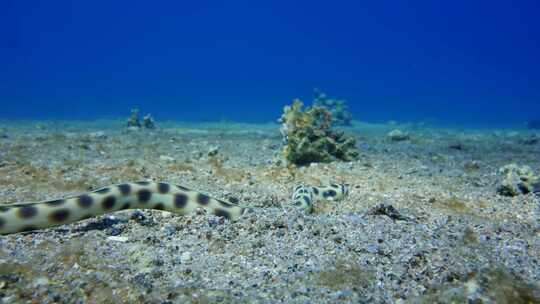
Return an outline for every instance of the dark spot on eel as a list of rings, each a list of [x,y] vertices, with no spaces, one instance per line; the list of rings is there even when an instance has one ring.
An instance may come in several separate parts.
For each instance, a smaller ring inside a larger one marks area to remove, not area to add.
[[[315,195],[318,195],[319,193],[319,189],[315,187],[312,187],[312,190]]]
[[[182,193],[177,193],[179,194],[175,194],[174,199],[174,204],[176,208],[184,208],[187,204],[188,200],[188,196],[186,194]]]
[[[158,192],[161,194],[166,194],[168,193],[170,189],[170,185],[166,183],[159,183],[158,186]]]
[[[146,181],[141,181],[137,182],[134,182],[137,184],[142,186],[146,186],[150,184],[150,182]]]
[[[111,195],[112,196],[108,196],[102,201],[102,205],[103,209],[108,210],[112,209],[116,203],[116,199],[115,197]]]
[[[80,207],[85,208],[89,208],[93,203],[93,199],[91,196],[87,195],[81,195],[80,197],[79,195],[77,202]]]
[[[52,212],[49,216],[49,220],[53,222],[62,222],[66,220],[69,216],[70,215],[70,211],[67,209],[62,209]]]
[[[333,197],[335,197],[337,194],[338,193],[334,190],[328,190],[324,192],[323,195],[324,198]]]
[[[141,189],[137,191],[137,197],[139,202],[142,203],[147,203],[151,198],[152,194],[149,190],[145,189]]]
[[[207,205],[209,203],[210,199],[210,197],[204,194],[200,193],[198,193],[196,199],[197,203],[201,205]]]
[[[17,211],[18,216],[21,218],[25,219],[33,217],[36,215],[37,215],[38,211],[34,206],[26,206],[22,207],[19,207],[19,209]]]
[[[0,219],[0,229],[2,229],[2,228],[5,224],[5,220],[1,218]]]
[[[126,196],[130,194],[131,190],[131,186],[128,184],[121,184],[117,186],[120,191],[122,195]]]

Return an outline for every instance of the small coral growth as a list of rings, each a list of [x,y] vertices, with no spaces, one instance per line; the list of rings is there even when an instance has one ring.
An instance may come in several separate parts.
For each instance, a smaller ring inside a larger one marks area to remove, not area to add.
[[[352,119],[352,115],[349,111],[345,100],[341,100],[330,98],[323,92],[319,89],[315,87],[314,92],[315,97],[312,105],[325,108],[331,113],[332,117],[332,123],[335,125],[340,125],[347,126],[351,125]]]
[[[336,131],[331,128],[332,120],[332,114],[325,108],[318,106],[309,107],[305,110],[302,110],[303,104],[300,100],[296,99],[291,106],[285,106],[283,116],[279,119],[283,126],[280,130],[284,138],[284,143],[283,154],[285,158],[289,163],[297,165],[306,165],[315,162],[330,162],[337,159],[339,160],[350,161],[356,159],[359,154],[356,144],[356,139],[351,136],[347,136],[341,131]]]

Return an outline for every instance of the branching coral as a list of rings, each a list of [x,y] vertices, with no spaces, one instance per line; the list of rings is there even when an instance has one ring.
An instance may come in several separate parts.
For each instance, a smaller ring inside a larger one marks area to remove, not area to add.
[[[309,107],[304,111],[302,110],[303,104],[300,100],[296,99],[291,106],[285,106],[283,116],[279,119],[283,126],[280,130],[284,138],[284,142],[283,155],[288,162],[297,165],[306,165],[315,162],[330,162],[337,159],[346,161],[350,161],[356,159],[359,153],[356,147],[356,139],[351,136],[345,136],[343,132],[331,129],[332,119],[332,114],[326,108],[318,106]]]

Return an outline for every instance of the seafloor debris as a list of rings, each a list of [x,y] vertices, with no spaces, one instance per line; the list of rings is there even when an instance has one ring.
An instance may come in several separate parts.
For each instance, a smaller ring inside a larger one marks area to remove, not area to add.
[[[323,92],[317,88],[314,88],[314,94],[315,96],[313,102],[313,106],[323,107],[327,109],[332,115],[332,123],[335,125],[340,125],[347,126],[351,125],[352,119],[352,115],[349,111],[345,100],[341,100],[330,98]]]
[[[411,303],[539,303],[540,299],[540,290],[538,286],[519,277],[506,268],[493,266],[489,266],[470,272],[462,278],[457,277],[448,282],[427,291],[423,297]]]
[[[291,106],[285,106],[283,114],[279,121],[282,123],[281,132],[284,138],[284,143],[283,154],[285,158],[289,163],[297,165],[306,165],[315,162],[330,162],[337,159],[347,161],[355,160],[359,154],[356,144],[356,139],[351,136],[347,136],[341,131],[336,131],[331,128],[332,118],[332,114],[325,108],[318,106],[313,106],[302,110],[303,104],[300,100],[296,99]]]
[[[519,166],[515,164],[510,164],[500,168],[499,173],[504,177],[497,189],[498,193],[505,196],[516,196],[520,194],[527,194],[533,192],[537,193],[540,192],[540,176],[536,175],[529,166]]]
[[[410,135],[398,129],[395,129],[387,134],[387,138],[392,141],[403,141],[408,140],[410,139]]]
[[[412,219],[408,217],[403,215],[390,204],[386,203],[382,203],[370,209],[370,214],[377,215],[385,215],[395,221],[397,220],[406,221],[411,221]]]
[[[155,127],[155,121],[151,114],[148,114],[143,117],[143,120],[141,124],[139,112],[140,113],[139,109],[133,109],[132,108],[130,117],[128,119],[126,124],[128,128],[132,128],[139,129],[139,128],[154,129]]]

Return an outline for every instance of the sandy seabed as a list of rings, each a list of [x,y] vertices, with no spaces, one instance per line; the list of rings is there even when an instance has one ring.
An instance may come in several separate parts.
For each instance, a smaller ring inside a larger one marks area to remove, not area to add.
[[[358,137],[361,154],[357,161],[317,164],[301,168],[288,167],[280,160],[281,138],[276,124],[199,123],[162,123],[156,130],[127,130],[120,120],[91,122],[0,122],[0,202],[6,203],[38,201],[76,195],[110,184],[146,180],[165,181],[195,189],[221,199],[237,201],[256,208],[235,222],[202,213],[184,216],[151,210],[128,210],[46,230],[0,237],[0,303],[435,303],[540,303],[540,202],[534,194],[507,197],[498,195],[496,189],[501,180],[499,167],[512,163],[540,169],[540,135],[525,130],[449,129],[411,126],[357,124],[346,130]],[[297,184],[324,185],[333,182],[350,184],[350,195],[340,202],[316,202],[314,214],[306,214],[289,206],[292,188]],[[397,128],[410,133],[411,139],[397,142],[388,139],[385,134]]]

